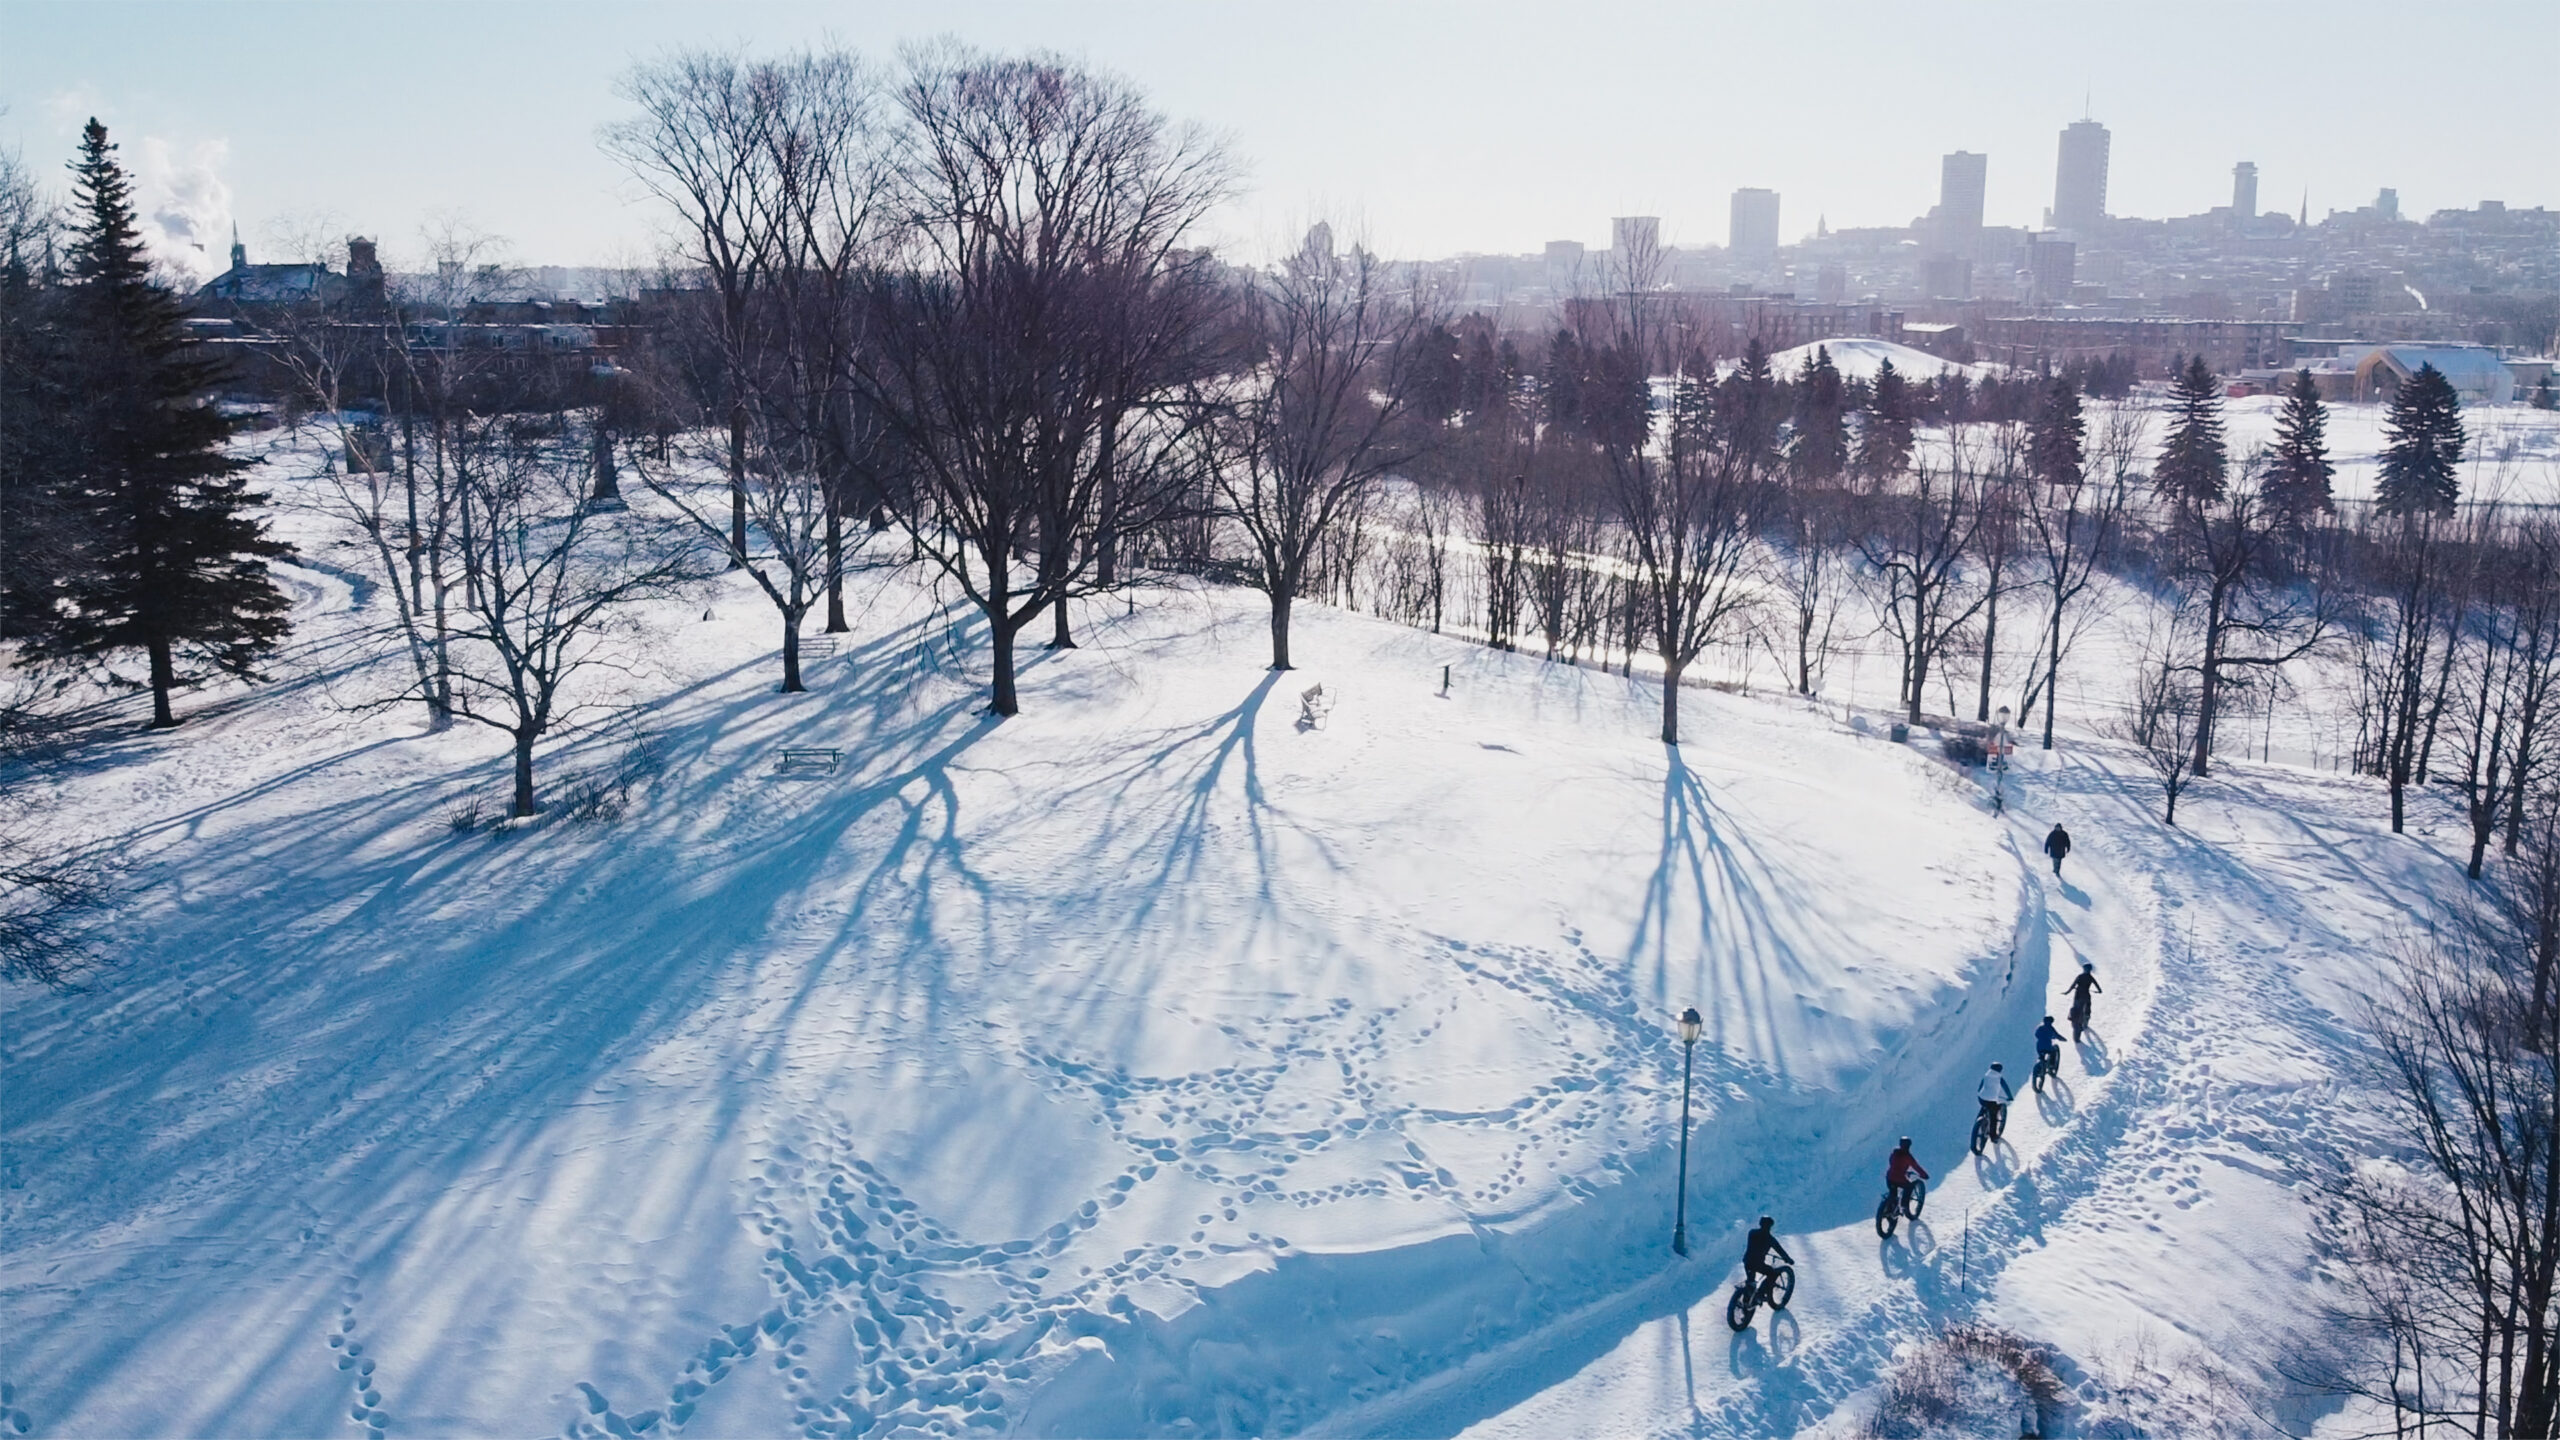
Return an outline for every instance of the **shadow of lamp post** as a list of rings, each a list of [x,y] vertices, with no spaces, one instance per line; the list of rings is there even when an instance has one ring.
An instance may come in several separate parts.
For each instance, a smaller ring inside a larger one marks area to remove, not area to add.
[[[1686,1166],[1690,1127],[1691,1078],[1694,1049],[1702,1028],[1702,1018],[1694,1006],[1682,1011],[1678,1021],[1678,1033],[1683,1046],[1683,1098],[1679,1155],[1679,1186],[1675,1209],[1675,1228],[1671,1246],[1675,1253],[1684,1257],[1688,1254],[1685,1224]]]

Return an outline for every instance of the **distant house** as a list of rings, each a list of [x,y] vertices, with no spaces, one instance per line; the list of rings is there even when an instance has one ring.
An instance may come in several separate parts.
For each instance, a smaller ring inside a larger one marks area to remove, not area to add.
[[[350,238],[347,272],[340,274],[319,263],[249,264],[246,248],[235,236],[230,250],[231,267],[199,289],[196,296],[198,310],[256,311],[264,308],[327,305],[382,298],[384,280],[374,241]]]
[[[2458,398],[2465,404],[2504,404],[2515,399],[2515,375],[2499,352],[2486,346],[2451,344],[2396,344],[2377,347],[2359,362],[2354,373],[2356,398],[2362,401],[2385,400],[2430,364],[2450,382]]]

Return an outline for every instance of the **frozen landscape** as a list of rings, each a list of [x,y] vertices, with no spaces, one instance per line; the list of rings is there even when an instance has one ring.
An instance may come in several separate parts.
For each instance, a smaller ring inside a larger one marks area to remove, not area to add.
[[[2560,1434],[2560,209],[2560,134],[2505,120],[2560,46],[2549,4],[2217,10],[1731,6],[1209,7],[909,1],[469,5],[12,0],[0,45],[0,1440],[767,1440],[1401,1440],[2551,1440]],[[2444,95],[2492,106],[2479,144]]]
[[[2210,1373],[2263,1383],[2319,1330],[2307,1189],[2357,1129],[2359,1008],[2393,939],[2434,924],[2463,886],[2450,811],[2391,837],[2373,781],[2241,762],[2194,789],[2174,831],[2126,747],[2081,733],[2020,757],[1999,816],[1971,772],[1883,736],[1884,717],[1767,693],[1692,692],[1689,744],[1653,739],[1656,685],[1308,606],[1297,673],[1262,669],[1258,594],[1187,583],[1082,611],[1082,646],[1029,662],[1020,717],[987,718],[973,626],[906,570],[861,581],[854,630],[801,695],[774,695],[771,610],[738,577],[646,613],[618,719],[543,760],[552,792],[610,771],[630,788],[619,819],[454,830],[456,802],[504,793],[504,737],[359,707],[385,662],[360,660],[370,587],[350,571],[289,566],[298,637],[272,685],[222,693],[178,732],[118,731],[21,779],[56,836],[116,857],[111,971],[82,992],[10,994],[5,1194],[8,1423],[29,1434],[484,1434],[1781,1434],[1853,1416],[1906,1349],[1949,1320],[1987,1320],[2051,1346],[2086,1434],[2112,1414],[2176,1428],[2215,1415]],[[2081,958],[2106,984],[2096,1031],[1988,1156],[1964,1154],[1973,1078],[1995,1057],[2023,1075],[2030,1030]],[[1804,1277],[1791,1309],[1738,1335],[1722,1324],[1742,1229],[1773,1213]],[[1870,1222],[1884,1153],[1905,1132],[1937,1178],[1926,1218],[1880,1244]],[[1686,1260],[1669,1252],[1682,1065],[1673,1014],[1700,1007]],[[305,494],[318,451],[286,445],[266,477],[315,560],[333,552]],[[776,773],[782,747],[840,748],[833,773]],[[2080,839],[2059,881],[2037,850],[2056,820]],[[2336,1403],[2292,1398],[2291,1421],[2312,1425]]]

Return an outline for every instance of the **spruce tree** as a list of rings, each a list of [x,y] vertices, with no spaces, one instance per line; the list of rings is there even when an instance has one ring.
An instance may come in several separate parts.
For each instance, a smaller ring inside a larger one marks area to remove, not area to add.
[[[2028,467],[2036,479],[2050,485],[2078,485],[2083,479],[2085,424],[2080,395],[2067,379],[2057,377],[2049,382],[2028,422]]]
[[[1766,474],[1775,464],[1778,419],[1776,383],[1765,344],[1755,335],[1747,344],[1743,359],[1718,387],[1720,422],[1726,440],[1751,474]]]
[[[60,324],[61,292],[42,235],[10,235],[0,261],[0,640],[27,640],[48,627],[57,607],[57,590],[80,546],[78,530],[65,503],[65,483],[78,450],[62,423],[78,397]],[[36,211],[32,192],[21,192],[0,201]],[[19,183],[24,177],[0,174],[0,183]]]
[[[1790,461],[1797,479],[1818,483],[1837,480],[1847,460],[1845,388],[1825,346],[1818,346],[1814,359],[1807,362],[1797,394],[1794,437],[1790,450]]]
[[[2220,500],[2226,490],[2228,461],[2219,382],[2201,354],[2197,354],[2173,382],[2173,418],[2155,470],[2155,484],[2160,493],[2177,499],[2207,503]]]
[[[2448,380],[2430,364],[2423,364],[2415,376],[2398,388],[2389,401],[2376,505],[2384,513],[2404,517],[2423,514],[2451,516],[2454,512],[2458,494],[2457,470],[2466,442],[2458,398]]]
[[[248,676],[287,630],[287,604],[265,563],[290,551],[268,537],[253,509],[264,501],[239,479],[247,464],[223,453],[235,425],[209,399],[223,372],[185,336],[181,302],[151,278],[138,232],[130,187],[103,126],[91,119],[76,163],[74,215],[63,316],[82,402],[62,422],[78,439],[78,466],[65,491],[88,539],[35,643],[39,653],[89,659],[137,649],[146,657],[156,728],[176,724],[169,696],[181,682],[180,657],[200,658],[222,672]]]
[[[2284,404],[2278,415],[2276,441],[2269,459],[2264,488],[2265,499],[2279,513],[2297,520],[2334,510],[2331,487],[2335,467],[2328,458],[2325,436],[2326,410],[2308,368],[2300,370],[2286,388]]]
[[[1914,408],[1909,386],[1888,359],[1881,364],[1873,385],[1867,420],[1860,435],[1859,469],[1872,479],[1896,475],[1909,466],[1913,446]]]

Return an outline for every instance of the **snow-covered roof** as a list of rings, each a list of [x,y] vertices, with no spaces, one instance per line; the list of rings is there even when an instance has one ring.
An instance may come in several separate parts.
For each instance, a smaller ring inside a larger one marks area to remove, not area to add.
[[[2514,378],[2500,354],[2485,346],[2445,344],[2396,344],[2381,346],[2357,368],[2360,375],[2368,374],[2368,366],[2388,366],[2400,380],[2414,376],[2423,366],[2431,365],[2465,398],[2501,403],[2513,398]]]
[[[1976,380],[1999,372],[1999,366],[1961,364],[1913,347],[1874,337],[1837,337],[1776,352],[1769,358],[1773,372],[1784,378],[1795,378],[1813,358],[1817,349],[1828,349],[1833,366],[1846,378],[1871,381],[1887,360],[1907,379],[1921,379],[1954,372]]]

